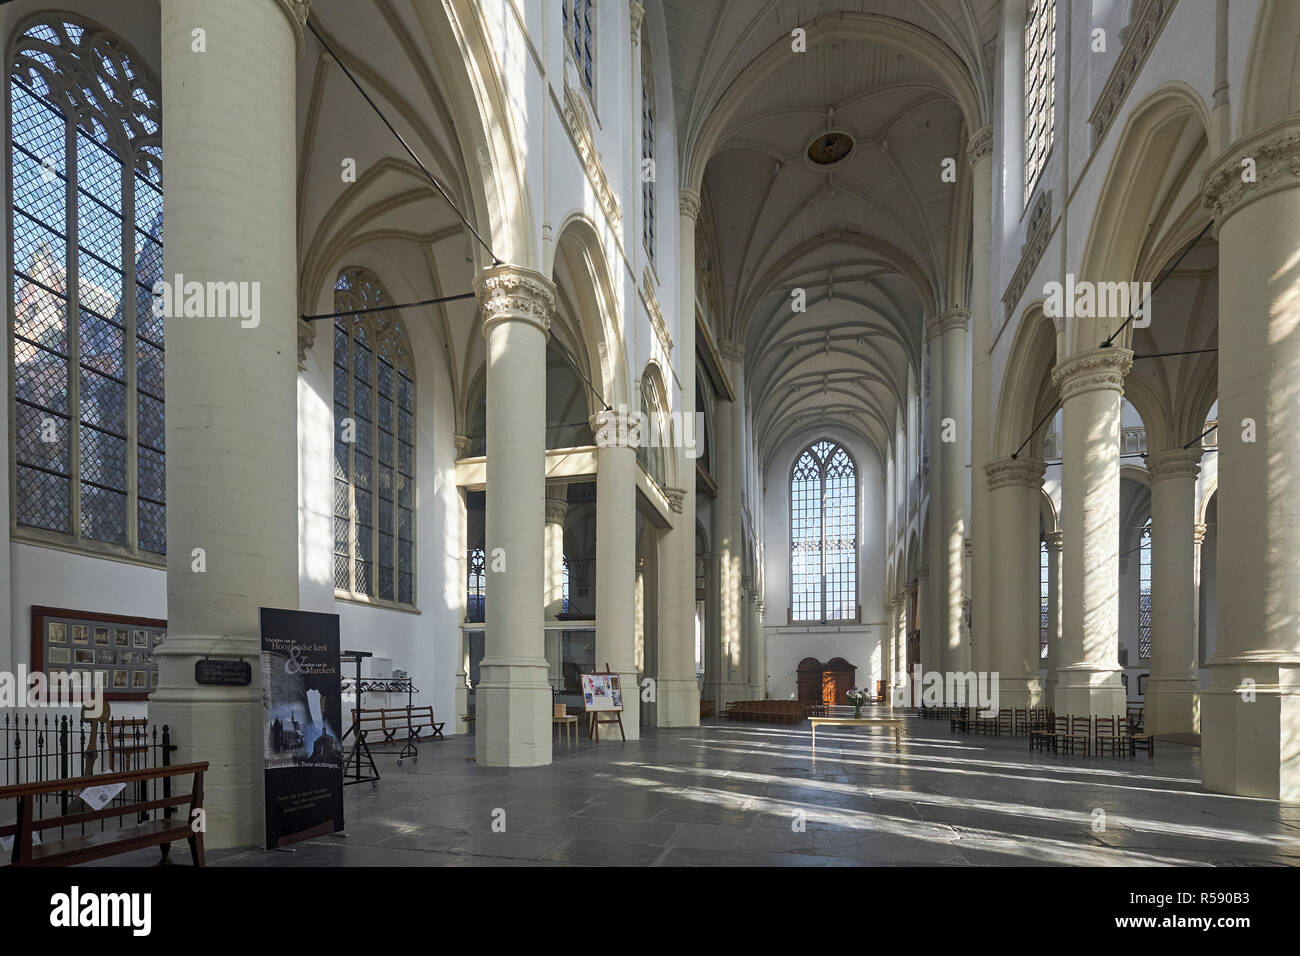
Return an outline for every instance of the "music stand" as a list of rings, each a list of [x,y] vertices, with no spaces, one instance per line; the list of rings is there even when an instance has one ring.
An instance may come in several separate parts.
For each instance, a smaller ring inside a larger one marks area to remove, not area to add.
[[[344,786],[368,781],[375,785],[381,778],[361,728],[362,694],[361,667],[362,659],[372,657],[373,653],[345,649],[341,655],[341,662],[351,662],[356,664],[356,699],[353,711],[353,721],[349,730],[344,736],[344,742],[349,735],[356,735],[352,750],[344,760]],[[362,758],[363,754],[371,775],[363,774]],[[355,769],[348,769],[355,762]]]

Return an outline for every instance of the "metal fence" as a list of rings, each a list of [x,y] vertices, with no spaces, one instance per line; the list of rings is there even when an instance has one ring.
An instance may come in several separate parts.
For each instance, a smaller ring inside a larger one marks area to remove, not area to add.
[[[120,771],[171,766],[171,755],[177,748],[172,742],[169,725],[150,725],[144,718],[88,723],[68,714],[30,713],[0,715],[0,787],[59,780]],[[77,807],[77,794],[69,791],[37,797],[36,816],[64,815]],[[125,806],[133,802],[152,799],[146,788],[157,788],[159,780],[128,785],[108,806]],[[162,796],[170,796],[170,779],[162,781]],[[0,805],[0,820],[13,810]]]

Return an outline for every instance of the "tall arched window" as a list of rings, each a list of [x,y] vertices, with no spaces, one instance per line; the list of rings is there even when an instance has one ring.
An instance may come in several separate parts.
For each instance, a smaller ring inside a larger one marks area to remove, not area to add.
[[[1039,608],[1040,630],[1040,660],[1046,660],[1049,652],[1048,646],[1049,632],[1049,553],[1046,539],[1040,539],[1040,599]]]
[[[1148,518],[1142,532],[1140,543],[1139,590],[1139,658],[1145,660],[1151,657],[1151,600],[1152,596],[1151,577],[1151,519]]]
[[[407,333],[396,312],[361,312],[393,301],[374,274],[362,268],[342,271],[335,285],[335,312],[348,313],[335,319],[334,335],[335,488],[334,497],[335,559],[335,588],[344,597],[414,605],[415,395],[413,363]]]
[[[562,602],[562,613],[569,614],[570,606],[570,572],[569,561],[567,555],[562,555],[562,575],[561,580]]]
[[[134,51],[113,35],[89,23],[57,15],[38,18],[17,38],[10,65],[9,159],[11,244],[14,516],[25,537],[142,557],[165,554],[165,457],[163,411],[163,319],[154,315],[152,289],[162,275],[162,174],[158,82]]]
[[[654,383],[650,375],[646,374],[642,377],[640,411],[642,418],[639,441],[636,451],[638,459],[647,472],[661,488],[666,487],[665,458],[664,446],[668,439],[667,427]]]
[[[654,263],[656,244],[656,180],[657,174],[655,144],[655,93],[652,62],[650,57],[649,44],[643,39],[641,44],[642,144],[642,178],[643,240],[649,259]]]
[[[593,26],[593,0],[562,0],[564,31],[569,50],[574,59],[584,86],[589,93],[593,92],[594,81],[593,58],[594,39]]]
[[[856,469],[854,461],[843,447],[829,440],[821,440],[806,448],[796,460],[791,477],[791,612],[793,621],[839,621],[856,619]]]
[[[486,583],[485,552],[484,547],[476,547],[469,552],[467,571],[467,611],[466,620],[470,623],[481,623],[485,621],[485,587]],[[567,571],[567,558],[565,567]]]
[[[1028,205],[1052,145],[1054,133],[1054,104],[1056,0],[1027,0],[1024,39],[1024,205]]]

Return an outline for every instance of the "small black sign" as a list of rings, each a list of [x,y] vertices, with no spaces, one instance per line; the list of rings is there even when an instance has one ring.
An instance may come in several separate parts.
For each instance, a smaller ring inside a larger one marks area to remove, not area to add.
[[[195,662],[195,679],[198,684],[226,686],[250,686],[252,679],[252,671],[251,664],[243,660],[203,659]]]

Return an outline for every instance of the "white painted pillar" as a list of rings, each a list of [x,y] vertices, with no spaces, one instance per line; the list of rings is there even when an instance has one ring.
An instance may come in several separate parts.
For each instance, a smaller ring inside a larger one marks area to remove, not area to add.
[[[932,466],[938,473],[938,508],[932,501],[929,518],[940,542],[939,565],[929,567],[939,594],[939,646],[943,671],[965,671],[970,669],[970,648],[963,635],[965,589],[964,576],[967,532],[965,483],[967,461],[961,434],[969,404],[966,369],[968,310],[954,307],[927,321],[927,330],[942,369],[940,432],[935,444],[937,460]],[[954,441],[944,441],[944,423],[947,419],[953,424],[947,430]]]
[[[895,671],[895,683],[899,686],[905,686],[907,677],[906,672],[907,663],[906,644],[911,621],[910,609],[911,595],[911,584],[899,592],[896,599],[898,608],[893,651]]]
[[[748,652],[744,630],[743,557],[744,391],[744,350],[741,344],[723,340],[717,345],[735,396],[733,402],[719,402],[717,410],[717,448],[726,445],[726,452],[718,472],[718,494],[713,507],[715,534],[714,550],[719,554],[720,616],[720,632],[722,663],[720,677],[723,687],[719,701],[719,713],[726,702],[748,697],[746,656]]]
[[[686,499],[690,497],[683,488],[669,488],[667,494],[674,517],[674,526],[661,536],[659,554],[664,557],[659,566],[659,623],[656,687],[656,727],[693,727],[699,725],[699,688],[695,671],[695,536],[693,527],[686,527]],[[685,465],[694,470],[694,459],[685,459]],[[689,561],[686,551],[685,543],[689,543]]]
[[[1198,441],[1192,450],[1176,449],[1148,454],[1147,465],[1151,483],[1152,539],[1152,588],[1150,673],[1144,705],[1145,729],[1152,734],[1191,734],[1199,732],[1199,696],[1198,643],[1195,622],[1195,492],[1202,450]]]
[[[928,567],[923,567],[918,570],[917,581],[917,599],[920,634],[920,664],[923,671],[933,668],[934,619],[931,606],[933,602]]]
[[[881,679],[885,682],[886,694],[891,709],[901,700],[896,689],[897,683],[895,678],[893,650],[897,611],[896,601],[891,599],[885,603],[885,624],[880,641],[881,665]]]
[[[466,495],[465,489],[458,489],[456,494],[455,517],[456,525],[455,546],[461,559],[457,562],[458,572],[457,593],[460,597],[460,622],[465,622],[468,616],[467,600],[468,596],[468,521]],[[464,734],[468,732],[468,723],[463,719],[468,713],[468,698],[469,650],[466,632],[463,626],[458,629],[457,644],[457,667],[454,679],[455,734]],[[458,458],[463,457],[469,441],[466,436],[456,435],[455,440]]]
[[[216,649],[257,661],[260,652],[259,607],[298,608],[296,178],[295,71],[307,6],[252,0],[163,0],[161,24],[163,126],[162,145],[167,164],[163,271],[169,282],[248,282],[261,294],[259,319],[168,316],[166,376],[168,639],[159,653],[161,682],[151,701],[151,719],[171,725],[179,750],[173,762],[209,761],[206,787],[207,845],[212,848],[258,844],[264,839],[261,688],[198,687],[193,680],[194,661]],[[206,29],[208,53],[192,52],[192,29]],[[199,548],[206,568],[195,571]]]
[[[473,283],[484,312],[484,333],[487,339],[487,463],[485,541],[488,603],[486,616],[485,649],[477,692],[476,752],[478,764],[492,766],[537,766],[551,763],[551,691],[544,645],[544,612],[540,598],[544,594],[545,354],[549,325],[555,309],[555,289],[549,279],[529,269],[503,264],[480,272]]]
[[[1052,380],[1062,391],[1064,453],[1062,487],[1062,522],[1064,535],[1062,636],[1054,707],[1058,715],[1109,716],[1126,713],[1126,701],[1118,659],[1118,612],[1120,465],[1120,403],[1124,376],[1130,367],[1132,351],[1119,347],[1087,351],[1057,364]]]
[[[545,510],[544,547],[545,577],[544,598],[545,617],[548,622],[556,622],[563,611],[564,526],[568,511],[567,484],[560,483],[546,485]],[[563,689],[562,654],[562,632],[556,628],[546,628],[544,640],[545,652],[548,663],[548,679],[553,689]]]
[[[1039,656],[1040,565],[1038,498],[1041,492],[1044,461],[1027,458],[1005,458],[986,465],[992,551],[998,558],[997,574],[992,576],[988,628],[982,632],[990,643],[989,670],[998,674],[999,707],[1037,707],[1042,699]]]
[[[609,444],[598,447],[596,493],[596,670],[603,671],[607,663],[611,672],[620,675],[624,694],[623,727],[628,740],[639,739],[640,718],[637,674],[635,660],[635,602],[637,564],[636,543],[636,450],[627,444]],[[592,417],[592,431],[599,432],[603,428],[625,435],[630,423],[616,421],[618,413],[607,410]]]
[[[696,539],[696,461],[702,449],[698,447],[677,450],[677,488],[668,489],[669,503],[674,512],[674,526],[665,534],[660,552],[665,557],[660,566],[660,594],[659,673],[656,685],[658,727],[698,727],[700,688],[695,673],[696,602],[695,597]],[[695,230],[700,208],[699,193],[684,188],[679,194],[679,213],[677,335],[674,349],[680,391],[678,399],[684,422],[695,420]],[[704,439],[700,430],[691,428],[697,444]]]
[[[970,458],[972,475],[977,477],[992,458],[991,425],[992,414],[990,351],[992,345],[993,309],[1000,306],[991,287],[992,210],[993,196],[1000,194],[1000,184],[995,182],[992,159],[993,126],[987,125],[974,132],[967,145],[967,157],[972,178],[971,289]],[[992,580],[997,568],[998,558],[992,547],[989,513],[989,491],[985,481],[971,480],[971,513],[967,536],[971,538],[970,581],[965,583],[972,606],[973,634],[967,636],[971,650],[966,662],[978,669],[987,669],[987,659],[994,636],[988,631]]]
[[[1046,666],[1047,673],[1043,697],[1043,705],[1051,705],[1055,698],[1055,692],[1058,681],[1057,669],[1060,658],[1062,601],[1061,596],[1063,533],[1058,530],[1045,534],[1048,556],[1048,652]]]
[[[1219,484],[1217,498],[1218,629],[1209,689],[1202,693],[1202,779],[1208,790],[1300,802],[1300,562],[1296,555],[1296,530],[1300,523],[1300,402],[1296,391],[1300,378],[1300,257],[1300,180],[1294,172],[1300,162],[1300,120],[1292,118],[1269,125],[1229,147],[1211,166],[1204,180],[1219,242]],[[1242,157],[1255,158],[1255,182],[1242,183]]]

